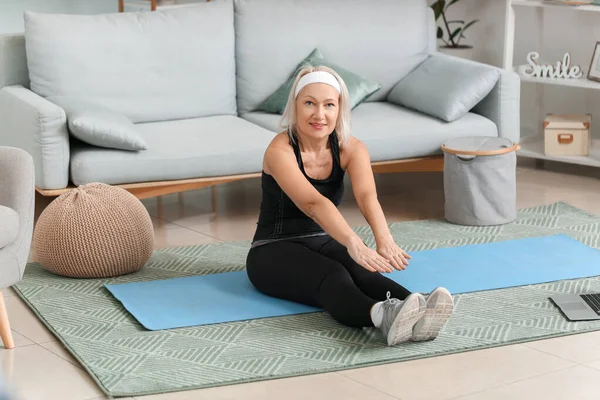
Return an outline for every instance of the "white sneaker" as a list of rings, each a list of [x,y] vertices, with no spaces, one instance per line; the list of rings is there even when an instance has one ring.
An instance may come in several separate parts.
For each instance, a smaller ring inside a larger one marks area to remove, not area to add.
[[[420,320],[424,315],[426,307],[426,301],[424,296],[419,293],[414,293],[408,296],[405,300],[401,301],[395,298],[391,299],[389,291],[387,294],[387,300],[382,303],[383,317],[380,327],[383,333],[387,338],[387,342],[389,346],[393,346],[401,342],[409,341],[413,334],[413,328],[418,320]]]
[[[424,316],[415,324],[412,336],[412,341],[423,341],[435,339],[453,312],[454,306],[454,301],[449,291],[442,287],[438,287],[431,292],[426,298],[427,305]]]

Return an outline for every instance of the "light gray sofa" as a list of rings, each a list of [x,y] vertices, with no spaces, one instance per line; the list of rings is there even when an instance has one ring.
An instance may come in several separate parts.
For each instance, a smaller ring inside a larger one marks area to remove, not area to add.
[[[208,178],[231,180],[260,172],[264,150],[279,128],[280,115],[256,111],[259,104],[279,88],[313,49],[319,48],[332,62],[379,83],[381,88],[352,111],[352,134],[366,143],[374,164],[439,156],[441,143],[456,136],[501,136],[519,142],[519,79],[516,73],[500,70],[500,78],[490,93],[466,115],[451,123],[386,101],[391,89],[436,50],[436,27],[432,12],[424,0],[384,0],[370,1],[334,0],[215,0],[194,7],[154,12],[99,15],[49,15],[26,13],[25,18],[26,34],[0,37],[0,144],[24,148],[35,160],[36,186],[39,190],[60,189],[96,181],[123,186],[155,182],[188,182]],[[97,103],[118,111],[133,122],[148,144],[147,150],[134,151],[103,148],[81,142],[70,135],[65,111],[51,100],[60,95]]]
[[[0,147],[0,288],[4,289],[18,282],[22,279],[29,255],[33,232],[35,203],[34,164],[32,157],[22,149],[7,147]],[[14,348],[14,343],[2,294],[0,291],[0,336],[6,348]]]

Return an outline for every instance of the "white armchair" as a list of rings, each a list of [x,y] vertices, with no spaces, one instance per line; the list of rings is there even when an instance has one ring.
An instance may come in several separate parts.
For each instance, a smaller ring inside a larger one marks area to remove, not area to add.
[[[0,146],[0,289],[7,288],[21,280],[26,266],[30,250],[33,233],[35,193],[35,178],[33,158],[25,151],[17,148]],[[9,349],[14,347],[10,326],[3,296],[0,291],[0,335],[5,348]]]

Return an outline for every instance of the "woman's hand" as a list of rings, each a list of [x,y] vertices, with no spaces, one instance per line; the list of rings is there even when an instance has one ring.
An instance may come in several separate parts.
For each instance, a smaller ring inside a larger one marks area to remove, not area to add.
[[[394,271],[389,262],[376,251],[366,246],[362,240],[359,239],[354,241],[351,245],[347,247],[348,252],[352,259],[364,268],[372,272],[377,272],[388,273]]]
[[[394,242],[393,238],[388,238],[377,242],[377,253],[383,257],[390,264],[397,270],[405,270],[408,265],[408,259],[411,259],[410,255],[409,255]]]

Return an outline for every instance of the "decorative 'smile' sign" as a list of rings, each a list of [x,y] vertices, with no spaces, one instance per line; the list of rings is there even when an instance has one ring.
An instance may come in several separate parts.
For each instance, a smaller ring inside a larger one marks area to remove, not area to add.
[[[532,77],[549,78],[579,79],[583,76],[583,72],[578,65],[571,66],[571,57],[568,52],[564,54],[562,61],[557,61],[555,65],[546,64],[542,65],[537,64],[536,61],[539,57],[539,52],[530,52],[527,56],[527,61],[529,66],[524,69],[522,73],[526,76]]]

